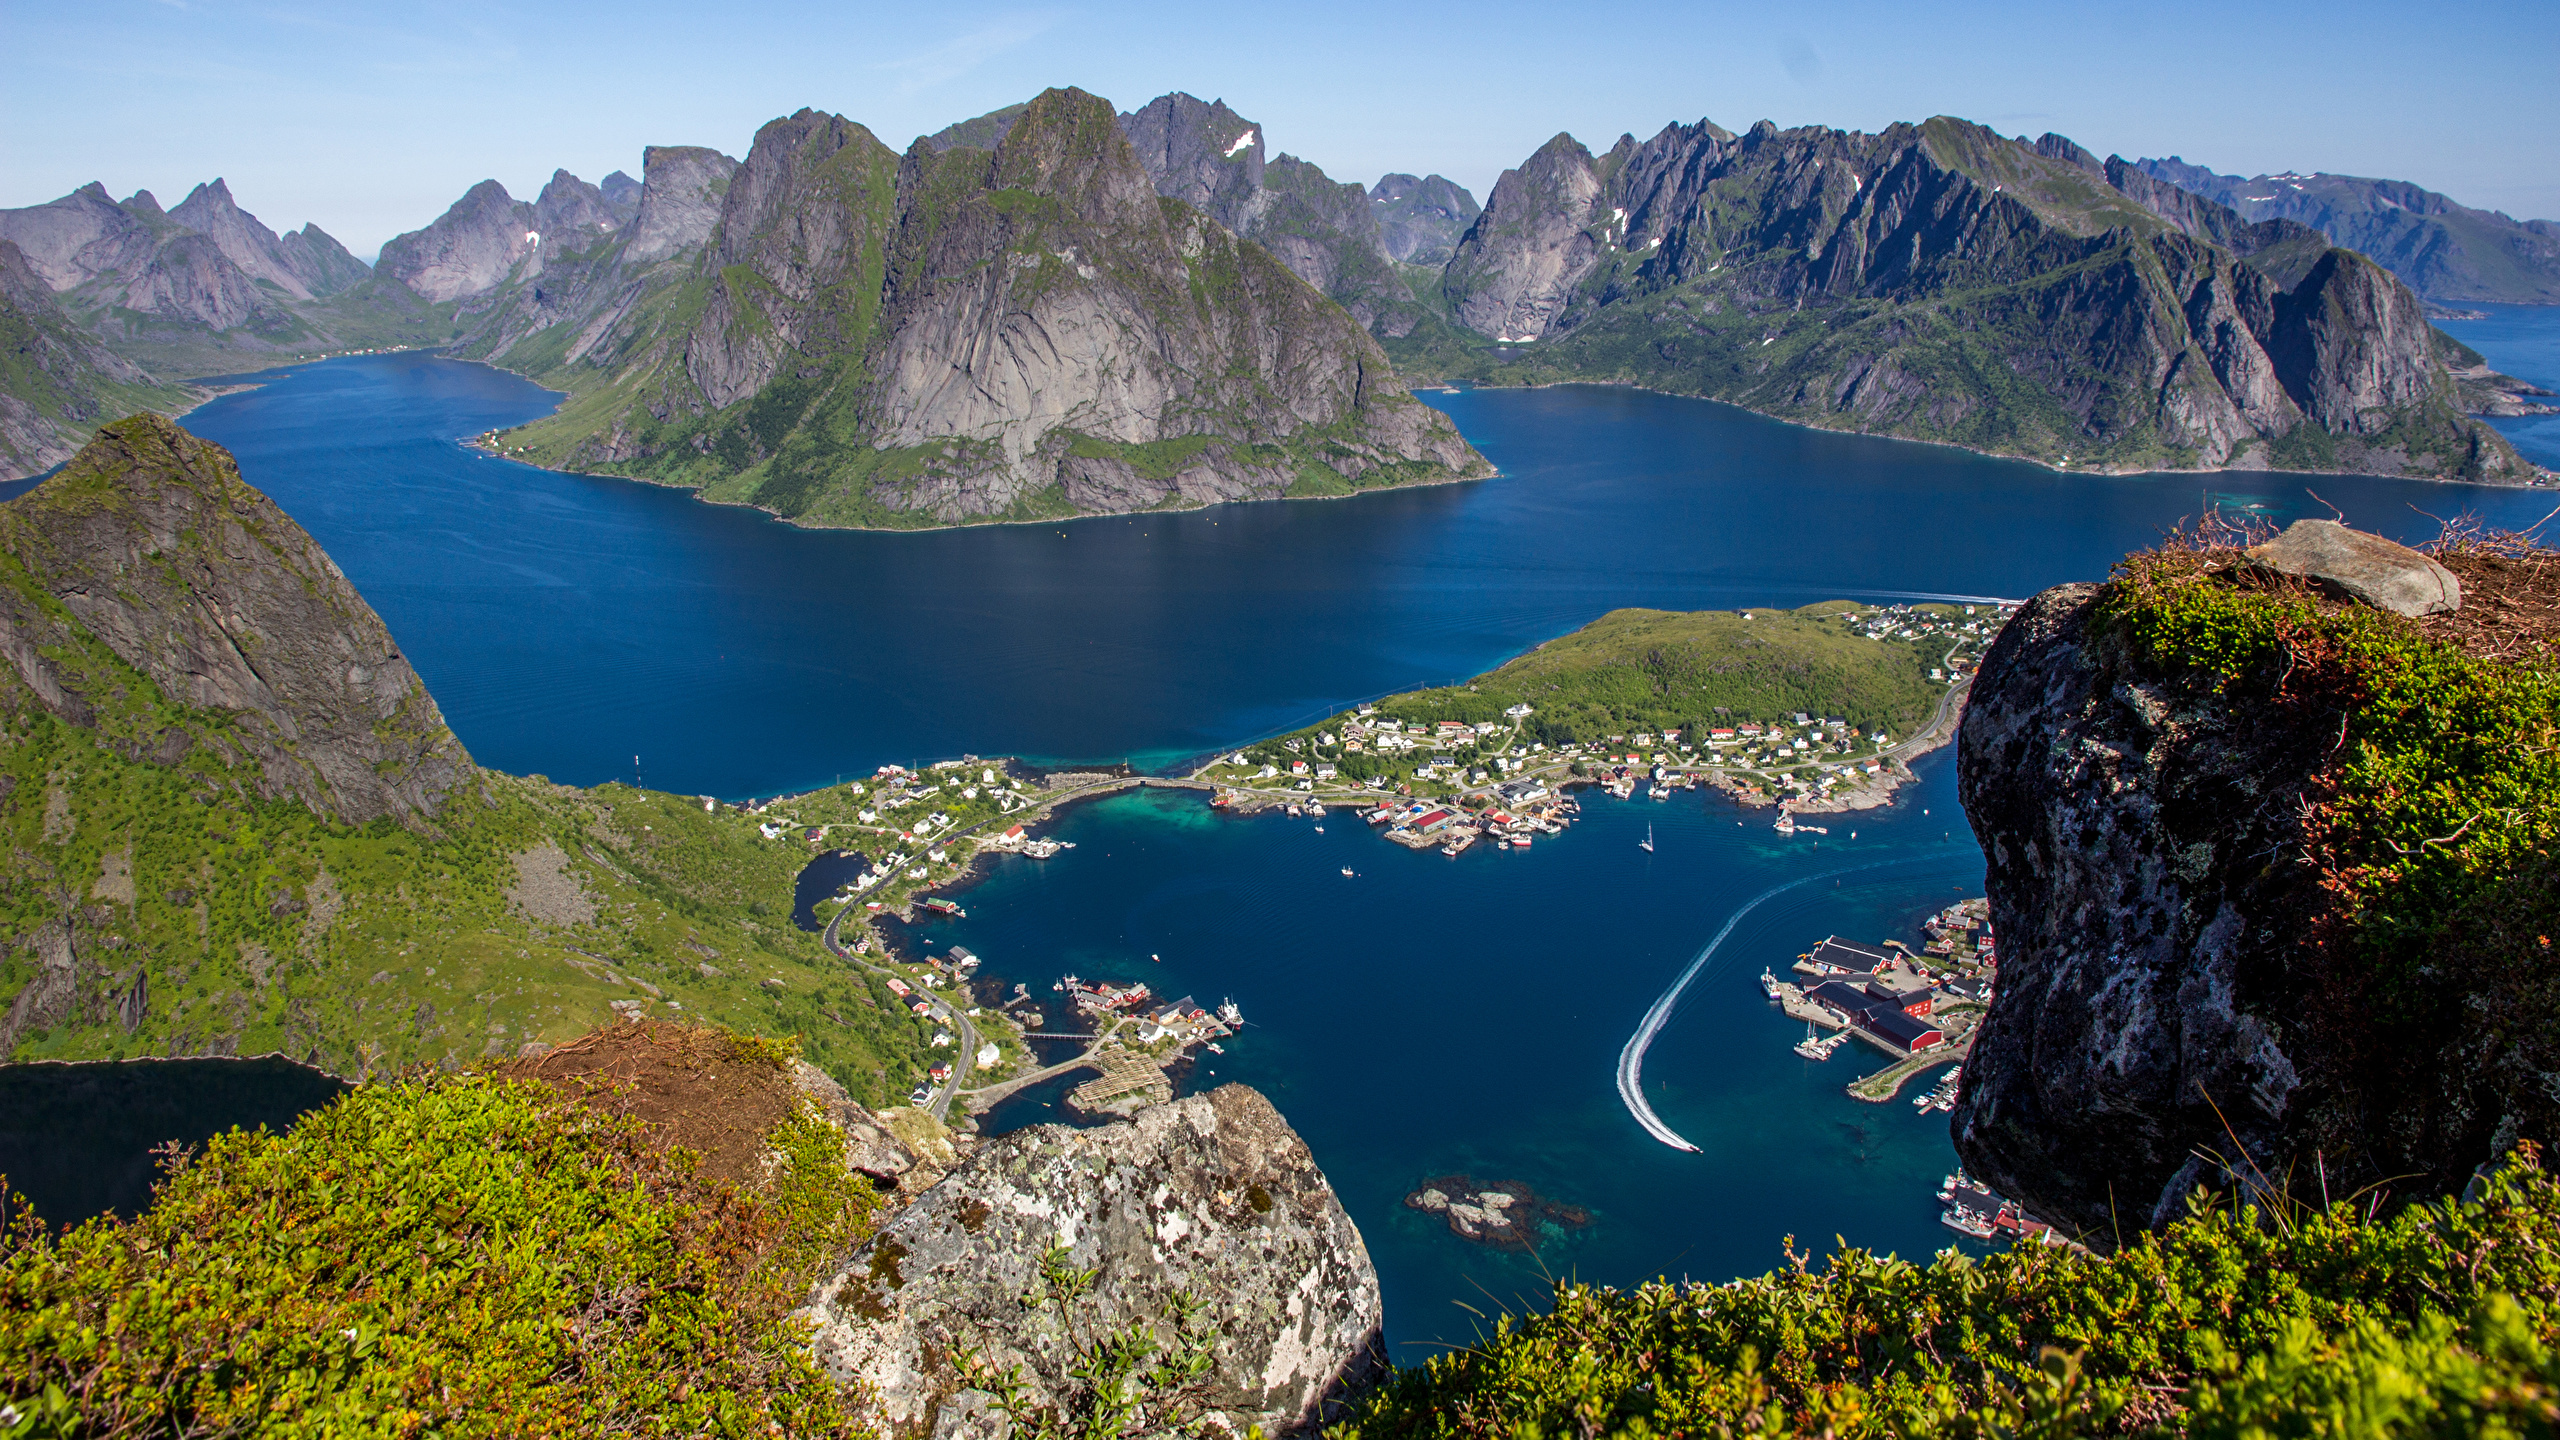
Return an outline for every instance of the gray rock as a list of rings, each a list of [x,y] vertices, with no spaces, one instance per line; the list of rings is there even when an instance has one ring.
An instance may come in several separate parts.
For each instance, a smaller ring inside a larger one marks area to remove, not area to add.
[[[1389,257],[1401,263],[1431,266],[1446,265],[1459,241],[1482,210],[1467,189],[1437,174],[1419,178],[1409,174],[1388,174],[1370,188],[1368,196],[1377,219],[1382,244]]]
[[[1196,1400],[1234,1435],[1255,1424],[1278,1436],[1321,1420],[1327,1399],[1379,1371],[1380,1300],[1375,1272],[1358,1232],[1299,1139],[1259,1093],[1234,1085],[1141,1112],[1133,1122],[1088,1130],[1042,1125],[987,1142],[936,1188],[898,1216],[814,1293],[815,1355],[839,1381],[862,1384],[873,1422],[890,1435],[998,1434],[982,1389],[954,1365],[953,1346],[969,1346],[997,1371],[1020,1366],[1026,1403],[1045,1408],[1072,1402],[1078,1382],[1068,1376],[1079,1346],[1133,1324],[1147,1326],[1168,1349],[1181,1343],[1169,1320],[1176,1291],[1206,1300],[1211,1360]],[[1094,1272],[1090,1289],[1070,1305],[1024,1303],[1043,1289],[1042,1258],[1062,1246],[1069,1268]],[[1156,1434],[1170,1417],[1152,1415],[1139,1428]]]
[[[644,152],[644,176],[624,253],[627,263],[656,261],[704,244],[719,219],[723,193],[739,162],[713,149],[689,146],[649,146]]]
[[[2279,537],[2246,551],[2251,562],[2268,570],[2313,581],[2324,589],[2409,618],[2458,611],[2463,599],[2459,578],[2421,552],[2329,520],[2307,519],[2294,522]]]
[[[1599,259],[1601,240],[1589,230],[1606,197],[1599,171],[1589,151],[1567,134],[1558,134],[1519,167],[1501,174],[1480,215],[1460,243],[1444,274],[1443,286],[1456,317],[1466,327],[1496,339],[1534,341],[1546,335],[1563,317],[1575,286]]]
[[[424,229],[402,234],[385,243],[376,265],[379,273],[402,284],[427,301],[438,303],[490,291],[517,275],[520,267],[538,267],[541,260],[532,207],[513,200],[500,182],[485,179],[470,190]]]

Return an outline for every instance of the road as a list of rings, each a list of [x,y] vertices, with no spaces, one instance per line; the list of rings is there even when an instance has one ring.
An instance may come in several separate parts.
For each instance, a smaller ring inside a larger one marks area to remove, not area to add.
[[[981,1041],[975,1027],[964,1013],[938,990],[925,988],[920,993],[935,1017],[947,1025],[958,1037],[959,1053],[953,1063],[951,1078],[940,1086],[924,1107],[939,1120],[946,1118],[952,1100],[963,1081],[974,1067]],[[828,949],[859,969],[884,978],[906,979],[890,968],[873,963],[844,946],[839,939],[842,920],[858,907],[849,901],[827,924],[821,936]]]

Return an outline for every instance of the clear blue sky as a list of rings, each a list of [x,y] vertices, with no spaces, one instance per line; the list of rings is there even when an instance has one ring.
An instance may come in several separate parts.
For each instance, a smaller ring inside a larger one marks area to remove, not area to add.
[[[557,4],[432,0],[360,5],[317,0],[0,0],[0,206],[34,204],[96,179],[120,197],[144,187],[172,205],[197,181],[223,175],[242,204],[280,231],[313,219],[361,254],[427,221],[483,177],[529,199],[557,165],[593,181],[617,167],[638,175],[643,144],[704,143],[742,157],[760,123],[806,105],[845,113],[900,149],[914,136],[1061,84],[1081,85],[1130,108],[1170,89],[1219,98],[1266,127],[1268,143],[1364,184],[1389,170],[1447,173],[1483,197],[1498,174],[1561,129],[1594,146],[1705,116],[1737,130],[1761,118],[1866,129],[1947,112],[2030,135],[2058,129],[2100,154],[2171,155],[2244,175],[2289,167],[2404,178],[2523,218],[2560,213],[2560,3],[2395,4],[2169,0],[1943,5],[1837,0],[1825,6],[1314,3],[1132,4],[778,3],[774,0]]]

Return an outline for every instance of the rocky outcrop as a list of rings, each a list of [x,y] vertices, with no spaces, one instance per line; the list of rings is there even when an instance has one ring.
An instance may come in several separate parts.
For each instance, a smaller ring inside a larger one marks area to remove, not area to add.
[[[622,258],[628,263],[649,263],[692,250],[707,241],[719,218],[723,195],[739,162],[713,149],[690,146],[652,146],[644,149],[644,173]]]
[[[2267,1145],[2303,1081],[2281,1019],[2287,949],[2301,944],[2312,910],[2297,867],[2277,861],[2301,854],[2301,806],[2308,778],[2334,737],[2265,725],[2146,675],[2091,622],[2098,586],[2075,584],[2035,596],[1995,641],[1972,687],[1958,739],[1959,793],[1986,855],[1991,916],[2002,954],[1997,1000],[1976,1036],[1952,1126],[1970,1173],[2071,1233],[2108,1239],[2178,1217],[2186,1192],[2209,1173],[2199,1149],[2237,1160],[2240,1147]]]
[[[488,179],[474,186],[441,216],[422,230],[402,234],[385,243],[375,266],[380,274],[402,284],[432,303],[485,292],[508,280],[536,252],[539,235],[532,229],[529,208],[514,201],[500,182]]]
[[[2053,135],[2031,144],[1945,117],[1870,134],[1760,124],[1739,136],[1703,121],[1595,155],[1561,135],[1501,180],[1444,271],[1441,291],[1456,322],[1490,341],[1468,365],[1429,350],[1435,369],[1492,380],[1620,379],[1724,399],[1792,419],[2112,469],[2265,467],[2509,480],[2528,473],[2504,439],[2467,417],[2416,298],[2379,268],[2284,219],[2253,222]]]
[[[895,516],[942,522],[1067,509],[1114,511],[1489,474],[1444,417],[1413,400],[1359,324],[1273,258],[1182,201],[1160,196],[1104,100],[1054,90],[1006,116],[994,151],[927,137],[898,158],[855,122],[809,110],[769,124],[725,189],[714,234],[687,282],[700,298],[680,334],[660,329],[670,308],[632,305],[576,342],[572,362],[612,370],[629,407],[565,440],[570,463],[680,480],[793,517],[871,523]]]
[[[1466,189],[1437,174],[1418,178],[1409,174],[1390,174],[1381,178],[1368,192],[1384,249],[1390,258],[1400,263],[1428,266],[1445,266],[1459,241],[1481,212],[1481,207]]]
[[[1238,1436],[1256,1424],[1271,1436],[1299,1432],[1325,1417],[1326,1400],[1382,1370],[1379,1283],[1362,1239],[1302,1142],[1260,1093],[1233,1084],[1094,1130],[1041,1125],[987,1142],[923,1198],[900,1213],[814,1292],[816,1358],[839,1381],[862,1385],[876,1425],[892,1436],[1005,1434],[989,1384],[1009,1369],[1019,1373],[1021,1415],[1078,1413],[1092,1380],[1073,1373],[1107,1336],[1139,1326],[1160,1360],[1205,1352],[1208,1364],[1197,1382],[1142,1400],[1136,1433],[1170,1432],[1196,1417]],[[1200,1312],[1183,1324],[1186,1297]]]
[[[0,547],[15,584],[0,590],[0,645],[10,682],[29,701],[77,725],[111,727],[100,738],[135,758],[175,765],[198,745],[258,764],[265,797],[289,797],[342,823],[424,820],[473,774],[470,761],[384,625],[307,533],[263,495],[243,482],[229,453],[154,414],[109,425],[48,484],[0,508]],[[133,696],[92,694],[103,672],[86,658],[100,649],[140,672],[182,711],[155,730],[128,732]]]
[[[2282,219],[2316,229],[2334,243],[2373,258],[2423,297],[2443,302],[2560,303],[2560,221],[2518,221],[2502,213],[2471,208],[2409,182],[2323,174],[2280,173],[2249,178],[2219,174],[2174,157],[2132,163],[2163,186],[2175,186],[2250,220]]]
[[[2548,727],[2547,684],[2507,657],[2548,655],[2553,558],[2427,557],[2319,521],[2273,545],[2196,560],[2193,574],[2061,587],[2032,599],[2002,632],[1973,682],[1959,737],[1958,792],[1983,849],[2000,961],[1996,998],[1968,1056],[1952,1126],[1970,1172],[2066,1230],[2103,1246],[2180,1217],[2194,1190],[2288,1192],[2300,1203],[2447,1197],[2517,1141],[2560,1135],[2560,995],[2550,937],[2560,933],[2560,885],[2539,839],[2551,824],[2532,737]],[[2270,588],[2319,608],[2278,611],[2233,597]],[[2464,813],[2437,823],[2403,799],[2415,793]],[[2364,594],[2414,619],[2367,610]]]
[[[223,250],[216,238],[188,228],[163,212],[150,192],[140,191],[119,204],[94,183],[59,200],[23,209],[0,211],[0,237],[17,245],[37,272],[74,307],[85,310],[122,310],[222,331],[250,326],[271,331],[293,329],[291,320]]]

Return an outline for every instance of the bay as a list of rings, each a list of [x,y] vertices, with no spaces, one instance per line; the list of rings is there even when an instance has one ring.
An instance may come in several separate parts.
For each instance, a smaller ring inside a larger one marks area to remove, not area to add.
[[[478,760],[579,784],[638,776],[654,787],[740,799],[961,752],[1161,765],[1293,725],[1364,697],[1475,673],[1613,608],[1800,604],[1827,598],[2011,597],[2085,578],[2209,504],[2245,505],[2278,522],[2340,508],[2354,524],[2414,540],[2466,509],[2504,526],[2540,519],[2545,493],[2361,478],[2240,474],[2085,477],[1938,448],[1797,429],[1709,403],[1601,387],[1429,395],[1505,473],[1496,480],[1351,499],[911,534],[810,532],[643,484],[539,471],[465,450],[455,438],[544,413],[557,398],[493,369],[401,354],[297,366],[189,416],[316,536],[389,623]],[[1174,791],[1141,790],[1067,812],[1053,831],[1078,847],[1047,863],[1007,857],[965,894],[966,919],[925,921],[910,938],[980,950],[994,981],[1045,988],[1063,970],[1241,1002],[1253,1027],[1181,1080],[1186,1090],[1237,1079],[1271,1092],[1335,1183],[1378,1258],[1400,1361],[1468,1337],[1501,1307],[1536,1308],[1550,1275],[1624,1284],[1659,1275],[1720,1279],[1781,1264],[1780,1237],[1925,1254],[1949,1242],[1930,1192],[1953,1158],[1943,1119],[1849,1101],[1840,1087],[1874,1056],[1805,1063],[1753,982],[1826,934],[1913,939],[1920,916],[1978,891],[1983,867],[1954,802],[1952,755],[1940,751],[1896,805],[1788,842],[1716,798],[1587,802],[1587,822],[1526,852],[1405,853],[1355,820],[1226,819]],[[1476,1248],[1402,1201],[1416,1183],[1449,1172],[1523,1181],[1592,1217],[1524,1255]],[[1749,913],[1647,1060],[1648,1099],[1702,1154],[1646,1140],[1614,1093],[1614,1060],[1644,1009],[1738,908],[1768,889],[1805,880]],[[2507,314],[2466,338],[2511,372],[2537,379],[2560,315]],[[1056,1117],[1056,1086],[990,1115],[990,1130]]]

